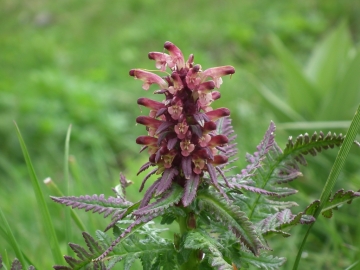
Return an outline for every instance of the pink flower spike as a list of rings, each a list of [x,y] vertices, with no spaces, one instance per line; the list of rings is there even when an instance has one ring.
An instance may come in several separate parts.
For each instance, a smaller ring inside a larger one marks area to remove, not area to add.
[[[218,135],[211,137],[211,139],[208,145],[211,147],[220,146],[222,146],[228,143],[229,140],[228,140],[227,136],[223,135]]]
[[[201,147],[206,147],[211,140],[211,136],[208,134],[203,135],[199,140],[199,143]]]
[[[178,104],[168,107],[168,111],[171,116],[174,120],[178,120],[181,114],[182,114],[183,108],[184,107],[180,106],[182,104]]]
[[[156,111],[160,109],[165,107],[165,105],[163,103],[146,98],[142,97],[137,100],[137,104],[140,105],[144,106],[152,110],[156,110]]]
[[[157,143],[158,139],[153,137],[147,136],[140,136],[136,139],[136,143],[142,145],[144,145],[148,147],[148,153],[151,155],[156,153],[158,149]]]
[[[156,129],[164,122],[153,118],[149,116],[140,116],[136,118],[136,122],[139,124],[141,124],[153,129]]]
[[[219,108],[205,113],[208,117],[211,120],[209,121],[214,121],[218,120],[218,119],[223,117],[228,116],[230,115],[230,111],[229,109],[222,107],[224,108]]]
[[[201,107],[210,105],[213,102],[212,93],[203,92],[199,92],[199,102]]]
[[[212,98],[214,101],[218,99],[220,99],[221,96],[220,92],[216,91],[212,91]]]
[[[226,156],[220,155],[215,155],[213,160],[210,163],[216,166],[219,165],[223,164],[227,162],[228,162],[228,158]]]
[[[144,90],[148,90],[151,84],[158,84],[163,90],[163,88],[167,88],[168,86],[167,82],[159,76],[153,73],[149,72],[139,69],[133,69],[129,71],[130,76],[132,76],[136,78],[134,79],[139,79],[143,81],[144,83],[142,87]]]
[[[173,161],[177,153],[177,151],[175,150],[171,150],[171,151],[167,153],[168,154],[162,156],[162,158],[164,165],[165,168],[171,168],[172,164]]]
[[[186,122],[187,121],[182,121],[184,122],[179,123],[176,125],[175,125],[174,129],[176,133],[178,138],[180,139],[184,139],[186,135],[186,131],[187,132],[189,127]]]
[[[210,80],[211,81],[207,81],[200,84],[197,89],[200,92],[209,92],[209,90],[211,90],[215,88],[215,84],[214,81]]]
[[[193,68],[189,70],[185,78],[187,85],[190,90],[195,90],[201,82],[201,78],[199,77],[199,73],[201,70],[201,66],[197,64]]]
[[[173,80],[173,86],[170,86],[169,89],[168,89],[171,94],[175,95],[177,92],[178,91],[182,89],[183,88],[183,84],[181,79],[178,73],[177,72],[173,72],[171,75],[171,77]]]
[[[193,53],[192,55],[191,53],[186,63],[186,67],[189,69],[193,67],[194,57]]]
[[[208,121],[207,123],[206,121],[203,127],[203,133],[206,133],[216,130],[217,127],[215,122],[211,121]]]
[[[148,55],[149,59],[154,60],[155,60],[155,64],[156,68],[162,70],[160,71],[165,71],[166,69],[166,64],[167,66],[166,60],[168,59],[169,55],[165,53],[159,52],[150,52]]]
[[[204,80],[208,77],[210,77],[214,80],[216,88],[220,88],[221,83],[222,85],[222,81],[221,77],[227,75],[234,74],[235,72],[235,71],[234,67],[230,66],[222,66],[218,67],[210,68],[204,71],[201,75],[203,80]]]
[[[153,146],[157,145],[157,143],[158,139],[153,137],[147,136],[139,136],[136,140],[136,142],[137,144],[149,146]]]
[[[167,63],[168,65],[171,69],[175,67],[176,66],[178,71],[185,67],[185,63],[183,55],[180,49],[172,43],[168,41],[164,43],[164,48],[168,50],[170,55],[169,56],[167,60]]]
[[[195,165],[193,171],[195,172],[193,173],[199,174],[201,173],[205,165],[205,160],[204,160],[200,158],[195,158],[197,159],[192,159],[192,161],[194,164]]]
[[[181,154],[186,157],[187,156],[191,155],[190,154],[195,148],[194,144],[191,144],[190,140],[182,140],[184,141],[180,142]]]

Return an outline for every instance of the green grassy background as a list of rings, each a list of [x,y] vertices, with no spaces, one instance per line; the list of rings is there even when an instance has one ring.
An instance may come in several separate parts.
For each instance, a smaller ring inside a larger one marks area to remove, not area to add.
[[[301,111],[309,101],[305,95],[294,102],[289,93],[303,89],[289,90],[295,80],[287,72],[287,59],[275,41],[280,40],[301,70],[308,70],[308,63],[316,58],[312,53],[326,36],[343,23],[344,42],[330,48],[329,59],[335,63],[344,63],[348,55],[358,55],[360,35],[360,2],[347,0],[307,1],[249,1],[154,1],[95,1],[71,0],[53,1],[37,0],[31,1],[1,0],[0,16],[0,205],[26,255],[41,269],[50,269],[53,262],[43,230],[36,201],[18,142],[13,121],[17,122],[27,145],[39,179],[50,177],[64,190],[63,162],[65,137],[68,126],[72,124],[70,148],[71,160],[70,166],[73,195],[101,193],[112,195],[111,187],[117,184],[120,171],[136,183],[128,189],[129,197],[134,200],[140,198],[137,190],[142,178],[135,175],[140,165],[146,161],[145,153],[137,155],[139,148],[134,141],[136,136],[144,133],[143,127],[134,125],[136,116],[142,113],[135,100],[141,96],[152,97],[151,93],[141,89],[141,83],[128,76],[130,68],[153,68],[155,64],[147,59],[148,51],[162,51],[163,43],[168,40],[180,46],[185,56],[195,53],[195,61],[205,68],[222,65],[233,65],[237,72],[230,80],[227,76],[221,89],[222,98],[213,105],[231,108],[241,157],[254,150],[271,120],[279,125],[277,139],[283,148],[288,135],[306,131],[301,127],[291,130],[281,127],[281,123],[298,123],[286,111],[276,108],[264,95],[262,89],[266,88],[303,116],[303,121],[347,121],[351,119],[353,107],[358,103],[358,80],[352,84],[356,86],[345,101],[321,106],[327,96],[332,96],[331,87],[346,91],[340,84],[324,84],[324,89],[312,110]],[[352,205],[335,213],[335,218],[328,220],[321,218],[312,231],[301,266],[316,269],[344,269],[360,258],[360,231],[358,227],[359,202],[355,201]],[[310,161],[311,165],[305,171],[305,177],[292,185],[300,190],[297,200],[302,207],[319,197],[337,150]],[[270,241],[276,255],[287,257],[289,261],[283,269],[290,268],[305,229],[295,228],[291,239],[274,239]],[[360,188],[359,163],[359,151],[355,150],[338,186],[354,189]],[[66,253],[64,221],[64,208],[47,199],[63,253]],[[98,216],[79,212],[88,232],[104,228],[107,221]],[[0,234],[0,253],[8,252],[10,258],[16,256]],[[334,74],[324,73],[322,80],[328,83],[345,69],[340,67]],[[81,234],[74,228],[73,242],[81,243]],[[347,128],[334,122],[336,132],[345,132]],[[53,193],[43,186],[46,197]],[[245,166],[245,160],[240,158],[238,165]],[[309,133],[319,129],[311,127],[306,129]]]

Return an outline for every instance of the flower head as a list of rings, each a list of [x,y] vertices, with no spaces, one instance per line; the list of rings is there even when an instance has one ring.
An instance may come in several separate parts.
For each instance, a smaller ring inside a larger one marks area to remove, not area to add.
[[[150,173],[159,173],[180,172],[173,175],[172,181],[185,187],[191,185],[185,185],[186,181],[194,181],[191,179],[201,179],[197,183],[201,183],[206,175],[210,176],[212,183],[218,188],[214,167],[226,163],[228,159],[219,152],[220,147],[228,142],[228,137],[216,133],[218,119],[230,115],[230,111],[226,108],[212,109],[211,104],[220,97],[220,92],[212,90],[221,86],[223,76],[234,74],[235,70],[232,66],[226,66],[210,68],[203,71],[201,65],[194,63],[194,57],[192,53],[186,62],[180,49],[168,40],[163,47],[169,52],[152,52],[148,55],[150,59],[155,60],[155,66],[163,73],[168,66],[172,72],[164,77],[141,69],[134,69],[130,71],[130,75],[144,82],[143,87],[146,91],[151,84],[157,84],[161,89],[154,93],[159,94],[164,94],[165,98],[162,102],[144,98],[138,99],[138,104],[151,109],[150,116],[139,116],[135,122],[147,126],[148,136],[140,136],[136,142],[149,149],[149,164],[159,167]],[[159,193],[167,188],[156,187]]]

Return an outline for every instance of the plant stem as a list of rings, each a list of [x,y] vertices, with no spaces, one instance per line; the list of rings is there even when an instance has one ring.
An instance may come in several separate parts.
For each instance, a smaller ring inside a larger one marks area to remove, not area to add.
[[[198,269],[199,263],[198,255],[198,251],[197,250],[193,250],[189,256],[188,261],[181,265],[180,268],[182,270],[194,270]],[[179,225],[180,233],[180,237],[181,237],[192,229],[188,227],[188,220],[190,217],[191,213],[186,213],[188,214],[184,217],[178,217],[177,221]]]

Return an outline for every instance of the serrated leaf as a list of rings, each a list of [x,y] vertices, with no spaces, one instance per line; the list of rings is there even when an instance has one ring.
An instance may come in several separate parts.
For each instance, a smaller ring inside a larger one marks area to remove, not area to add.
[[[133,215],[137,216],[141,216],[158,212],[162,211],[171,206],[179,202],[183,194],[183,188],[176,184],[173,184],[168,192],[165,193],[153,203],[140,208],[133,212]]]
[[[192,202],[196,195],[197,189],[200,183],[200,178],[198,174],[196,174],[192,173],[191,178],[187,180],[186,180],[185,184],[184,193],[181,200],[182,200],[183,206],[186,207]]]
[[[162,269],[175,269],[174,257],[176,253],[172,242],[159,236],[159,233],[163,231],[163,229],[157,229],[150,226],[152,223],[147,221],[151,218],[145,218],[141,220],[139,219],[134,221],[130,220],[122,220],[120,224],[131,224],[125,229],[118,228],[120,236],[114,241],[110,239],[107,235],[100,231],[97,231],[98,238],[107,246],[111,247],[111,256],[105,253],[95,260],[100,260],[109,261],[107,270],[115,266],[118,262],[122,261],[124,264],[124,269],[130,269],[136,259],[140,259],[144,269],[158,269],[154,266],[165,267]],[[169,268],[170,264],[174,267]]]
[[[246,252],[241,251],[241,255],[242,261],[261,269],[272,270],[279,269],[286,261],[286,259],[284,258],[279,257],[275,257],[271,255],[267,255],[263,253],[258,256],[254,256],[253,254]]]
[[[162,215],[162,219],[160,223],[163,224],[171,224],[176,218],[181,217],[185,217],[186,215],[185,211],[181,208],[174,206],[175,207],[170,207],[166,209],[166,212]]]
[[[325,134],[319,131],[319,135],[315,132],[311,137],[306,133],[303,135],[299,135],[294,142],[292,137],[290,136],[287,143],[286,147],[284,150],[284,155],[289,155],[289,154],[297,156],[301,155],[305,155],[309,153],[313,155],[313,156],[320,152],[324,149],[325,150],[331,148],[335,146],[340,146],[343,142],[345,137],[341,134],[337,135],[336,133],[331,133]]]
[[[174,167],[170,167],[172,168],[166,168],[161,177],[155,193],[155,196],[157,196],[169,189],[172,183],[173,178],[178,174],[178,170]]]
[[[107,199],[105,199],[103,194],[101,195],[94,195],[90,196],[88,195],[77,197],[72,196],[66,197],[56,197],[50,196],[52,200],[58,203],[63,204],[67,206],[71,206],[72,208],[85,209],[85,211],[91,211],[94,213],[100,213],[98,214],[104,213],[104,218],[111,214],[116,215],[128,208],[131,203],[119,197],[113,197],[111,196]]]
[[[11,269],[9,270],[22,270],[22,266],[20,261],[16,258],[15,258],[11,265]]]
[[[346,192],[342,189],[341,189],[335,193],[334,196],[329,199],[325,204],[321,212],[325,217],[330,218],[332,217],[332,210],[335,209],[345,203],[349,203],[350,202],[354,199],[360,197],[360,193],[349,190],[351,191],[346,191]]]
[[[79,259],[69,256],[65,255],[64,257],[66,262],[70,265],[70,268],[66,266],[62,266],[58,265],[54,266],[54,269],[60,270],[71,269],[105,269],[105,264],[102,262],[94,262],[93,260],[103,253],[103,249],[94,238],[87,233],[83,231],[83,237],[86,243],[87,247],[89,251],[77,244],[70,243],[70,247],[72,248],[76,255]]]
[[[232,266],[225,261],[223,257],[224,257],[220,249],[222,248],[220,244],[214,239],[209,236],[209,234],[200,230],[189,231],[184,237],[184,241],[183,244],[186,249],[197,250],[202,250],[205,254],[205,260],[208,260],[209,264],[214,268],[221,270],[233,270]]]
[[[301,224],[309,224],[316,221],[312,216],[306,215],[302,212],[295,215],[291,213],[290,209],[284,209],[284,210],[269,216],[261,221],[254,225],[262,232],[264,236],[267,236],[275,234],[280,234],[285,237],[291,236],[290,234],[284,231],[296,225]]]
[[[223,224],[225,224],[244,245],[249,248],[249,250],[255,254],[259,254],[259,249],[263,247],[258,237],[253,224],[249,220],[246,214],[240,210],[240,208],[236,205],[230,205],[221,198],[215,193],[207,190],[203,190],[198,193],[197,200],[198,205],[201,210],[206,210],[208,215],[213,219],[217,220]]]

